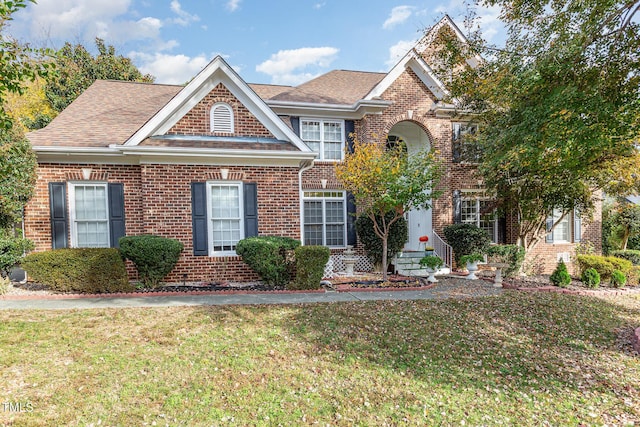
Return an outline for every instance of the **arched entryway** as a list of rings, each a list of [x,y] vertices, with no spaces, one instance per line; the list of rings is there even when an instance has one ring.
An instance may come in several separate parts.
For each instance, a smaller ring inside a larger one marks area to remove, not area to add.
[[[423,150],[429,150],[432,146],[428,135],[421,127],[414,122],[410,121],[401,121],[393,126],[388,133],[388,139],[390,142],[400,139],[406,143],[407,151],[409,156]],[[404,249],[406,251],[414,251],[423,250],[425,245],[419,241],[419,237],[427,235],[431,241],[433,237],[432,230],[432,209],[415,209],[405,214],[408,224],[409,237]]]

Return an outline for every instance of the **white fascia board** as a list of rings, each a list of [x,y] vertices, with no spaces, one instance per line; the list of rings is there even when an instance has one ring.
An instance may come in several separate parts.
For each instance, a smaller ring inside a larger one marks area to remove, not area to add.
[[[136,164],[137,160],[129,158],[123,155],[119,149],[108,147],[73,147],[51,146],[33,146],[32,149],[36,155],[38,163],[44,163],[48,162],[55,163],[82,163],[105,164]]]
[[[271,101],[267,100],[266,103],[272,110],[281,115],[298,116],[312,116],[333,118],[350,119],[356,120],[361,119],[368,114],[382,114],[384,110],[394,103],[390,101],[380,100],[360,100],[351,105],[339,104],[328,104],[280,101],[275,100]]]
[[[137,146],[149,136],[164,134],[210,92],[216,86],[221,82],[277,139],[291,141],[301,152],[312,152],[295,133],[285,125],[282,121],[249,86],[221,57],[217,56],[184,88],[130,138],[125,142],[125,146]]]

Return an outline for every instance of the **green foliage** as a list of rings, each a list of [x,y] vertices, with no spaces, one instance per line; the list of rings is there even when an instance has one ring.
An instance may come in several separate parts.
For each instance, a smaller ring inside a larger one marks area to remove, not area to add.
[[[484,255],[480,253],[475,252],[470,254],[464,255],[460,257],[460,265],[465,266],[463,265],[470,264],[477,262],[481,262],[484,261]]]
[[[0,276],[0,295],[3,295],[7,293],[9,289],[9,287],[11,283],[10,279],[8,277]]]
[[[363,214],[358,217],[355,223],[357,234],[368,256],[375,265],[382,265],[383,241],[374,231],[374,223],[368,215]],[[408,227],[405,218],[401,217],[394,222],[389,228],[387,239],[387,260],[391,260],[395,255],[401,251],[408,238]],[[390,222],[395,216],[395,212],[388,212],[385,216],[385,223]],[[379,216],[376,216],[376,222],[381,223],[383,222]]]
[[[448,244],[452,246],[455,258],[457,264],[461,264],[461,257],[465,255],[469,255],[473,253],[479,253],[483,254],[487,252],[491,241],[486,231],[481,229],[473,224],[453,224],[444,228],[444,234]]]
[[[599,286],[601,279],[599,274],[596,269],[592,268],[588,268],[582,272],[581,279],[585,286],[592,288],[596,288]]]
[[[8,128],[0,126],[0,176],[2,180],[0,187],[0,228],[10,228],[20,217],[24,206],[33,195],[36,179],[36,157],[32,150],[29,142],[25,137],[19,126]]]
[[[640,265],[640,250],[621,250],[617,251],[613,251],[611,254],[612,256],[624,259],[630,261],[632,264],[637,266]]]
[[[236,247],[236,253],[241,256],[246,264],[261,277],[264,282],[269,285],[283,287],[291,280],[291,271],[293,267],[293,260],[292,251],[300,246],[300,241],[291,238],[278,236],[257,236],[243,239],[239,241]]]
[[[594,268],[600,275],[603,280],[609,280],[614,270],[620,270],[626,275],[631,274],[633,269],[633,265],[630,261],[620,258],[612,256],[586,255],[578,255],[576,258],[580,271],[584,271],[589,268]]]
[[[626,276],[622,271],[618,270],[614,270],[611,275],[611,277],[610,282],[613,287],[618,288],[622,287],[626,284],[627,280]]]
[[[562,287],[564,288],[568,286],[571,282],[571,277],[568,272],[567,268],[564,262],[561,259],[556,268],[550,277],[550,281],[556,286]]]
[[[47,286],[59,292],[94,293],[128,292],[133,290],[133,286],[129,283],[124,262],[118,250],[114,248],[75,248],[71,249],[60,249],[42,252],[31,253],[22,260],[21,265],[27,272],[32,280]]]
[[[320,283],[324,274],[324,269],[330,257],[330,248],[323,246],[311,246],[300,246],[295,249],[296,275],[294,280],[286,285],[287,289],[304,290],[311,290],[320,289]]]
[[[525,258],[525,251],[523,247],[516,245],[490,245],[487,252],[489,262],[509,263],[509,267],[503,270],[504,277],[512,277],[517,275],[521,268]]]
[[[132,261],[138,272],[139,278],[144,286],[152,288],[157,287],[164,278],[172,271],[178,261],[183,248],[183,244],[177,240],[153,235],[141,235],[137,236],[125,236],[120,238],[119,243],[122,256]]]
[[[25,252],[34,249],[34,244],[30,240],[15,236],[7,230],[0,230],[0,276],[4,277],[8,275],[11,269],[21,261]]]
[[[96,37],[97,56],[92,56],[83,45],[78,44],[74,46],[68,42],[57,52],[56,61],[58,72],[57,76],[49,80],[46,87],[46,95],[55,111],[60,112],[65,108],[85,90],[98,79],[146,82],[153,82],[154,78],[149,75],[143,75],[128,58],[121,55],[117,55],[113,46],[107,46],[102,39]]]
[[[427,255],[420,260],[420,265],[424,267],[428,268],[432,270],[437,270],[443,266],[444,264],[443,260],[439,257],[434,255]]]

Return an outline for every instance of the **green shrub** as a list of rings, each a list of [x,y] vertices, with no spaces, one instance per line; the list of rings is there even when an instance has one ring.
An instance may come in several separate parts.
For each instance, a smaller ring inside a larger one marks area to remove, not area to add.
[[[610,283],[613,287],[618,288],[622,287],[626,284],[627,280],[626,276],[622,271],[618,270],[614,270],[611,275]]]
[[[568,286],[571,282],[571,277],[568,272],[567,268],[564,262],[561,259],[556,268],[550,277],[550,281],[556,286],[562,287],[564,288]]]
[[[133,286],[129,283],[124,262],[117,248],[75,248],[73,249],[59,249],[42,252],[31,253],[22,260],[21,265],[27,272],[32,280],[47,286],[53,290],[60,292],[96,293],[127,292],[134,290]]]
[[[593,268],[600,274],[602,281],[609,281],[614,270],[620,270],[626,275],[633,275],[633,265],[631,262],[624,259],[612,256],[588,255],[579,255],[576,257],[578,265],[580,271],[584,271],[589,268]]]
[[[320,289],[320,283],[324,274],[324,269],[330,257],[330,251],[328,247],[322,246],[300,246],[295,249],[296,271],[296,275],[295,280],[286,285],[287,289],[300,290],[311,290]]]
[[[444,234],[448,244],[452,247],[455,256],[456,264],[461,264],[460,258],[465,255],[469,255],[473,253],[480,253],[485,254],[490,246],[491,241],[487,232],[473,224],[453,224],[444,228]]]
[[[144,287],[157,287],[164,278],[172,271],[176,264],[183,249],[183,244],[177,240],[153,235],[141,235],[137,236],[126,236],[119,239],[120,250],[123,257],[130,260],[135,266],[138,272],[139,278]]]
[[[592,268],[588,268],[582,272],[581,279],[584,285],[590,288],[595,288],[599,286],[601,279],[599,274],[596,269]]]
[[[7,277],[11,269],[15,266],[19,264],[25,252],[33,249],[34,245],[30,240],[12,236],[10,232],[6,231],[0,231],[0,275]]]
[[[509,267],[503,270],[504,277],[512,277],[518,274],[521,268],[525,258],[525,251],[523,247],[516,245],[490,245],[487,251],[489,262],[509,263]]]
[[[369,259],[377,266],[381,266],[382,260],[382,239],[374,233],[373,221],[366,215],[362,215],[357,218],[355,225],[358,236],[363,245]],[[405,218],[401,218],[391,226],[387,242],[387,260],[390,262],[394,256],[401,251],[408,239],[408,227]],[[385,220],[389,221],[395,216],[395,212],[390,212],[385,215]],[[375,218],[382,218],[379,215]]]
[[[611,253],[612,256],[624,259],[630,261],[632,264],[637,266],[640,265],[640,250],[618,250]]]
[[[291,271],[293,268],[293,260],[292,251],[296,248],[300,246],[300,241],[288,237],[272,236],[257,236],[243,239],[239,241],[236,247],[236,252],[251,269],[257,273],[266,284],[274,286],[285,286],[291,279]]]
[[[420,259],[420,265],[426,268],[428,268],[435,271],[442,267],[444,264],[443,260],[439,257],[435,255],[427,255]]]

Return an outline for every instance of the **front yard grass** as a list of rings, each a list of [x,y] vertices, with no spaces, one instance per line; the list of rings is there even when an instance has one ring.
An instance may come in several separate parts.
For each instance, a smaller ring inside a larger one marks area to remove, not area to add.
[[[371,302],[286,306],[251,306],[114,309],[71,311],[0,311],[0,425],[40,426],[59,425],[308,425],[463,425],[622,425],[640,421],[640,359],[631,352],[628,342],[632,329],[640,325],[640,295],[602,299],[567,295],[510,291],[499,297],[468,300]],[[24,410],[16,413],[18,402]]]

